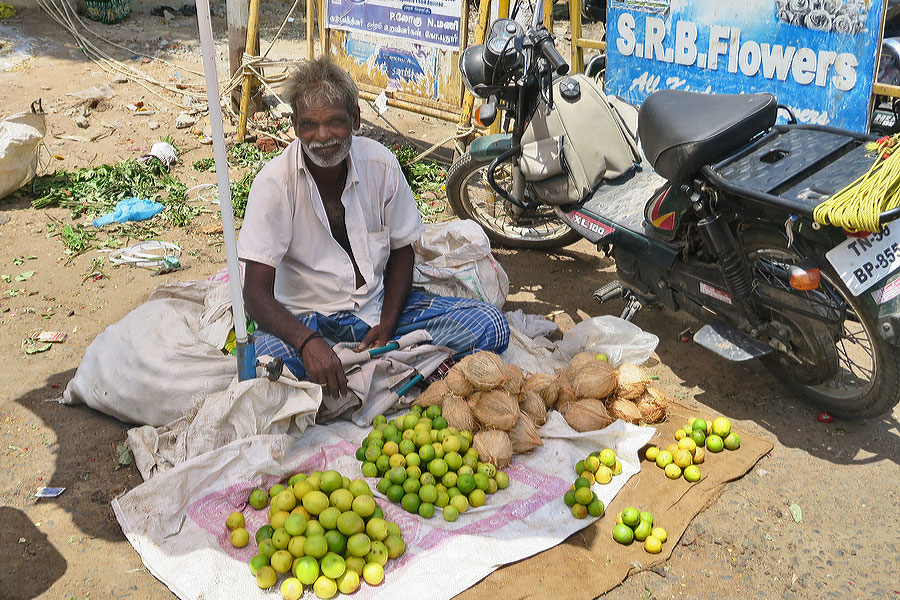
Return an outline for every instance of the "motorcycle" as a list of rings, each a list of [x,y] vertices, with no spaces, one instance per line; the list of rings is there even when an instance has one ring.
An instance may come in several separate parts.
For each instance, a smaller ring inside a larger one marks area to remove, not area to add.
[[[607,97],[592,78],[570,74],[537,10],[529,28],[507,18],[493,22],[484,44],[468,47],[458,61],[465,86],[482,101],[475,118],[488,127],[503,110],[504,133],[478,137],[448,171],[448,200],[459,217],[478,221],[495,244],[523,248],[551,248],[585,237],[615,260],[618,280],[601,287],[592,295],[601,304],[624,298],[623,318],[631,320],[641,307],[652,304],[692,315],[702,323],[693,341],[730,361],[759,360],[794,393],[834,415],[849,419],[871,418],[887,413],[900,399],[900,289],[900,220],[900,208],[882,214],[883,231],[857,237],[813,221],[813,208],[870,168],[872,158],[865,145],[875,137],[823,126],[775,123],[780,106],[771,94],[713,95],[665,89],[648,96],[639,111]]]

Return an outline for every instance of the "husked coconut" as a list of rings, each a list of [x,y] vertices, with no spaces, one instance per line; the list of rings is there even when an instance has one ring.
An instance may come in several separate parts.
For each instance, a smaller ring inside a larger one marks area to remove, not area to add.
[[[650,380],[646,372],[636,365],[629,363],[624,363],[617,368],[618,384],[616,395],[620,398],[628,400],[635,400],[643,395]]]
[[[560,373],[557,377],[557,383],[558,387],[556,407],[560,412],[564,412],[569,404],[575,402],[577,399],[572,384],[564,374]]]
[[[653,424],[662,422],[666,419],[667,413],[667,409],[669,402],[664,393],[656,388],[648,386],[645,394],[641,396],[635,404],[640,412],[644,422]]]
[[[564,371],[567,377],[570,381],[574,379],[577,373],[584,367],[598,361],[597,360],[592,352],[583,351],[574,356]]]
[[[505,366],[505,371],[507,378],[506,382],[502,386],[509,394],[517,399],[517,401],[521,402],[523,398],[524,386],[525,379],[524,374],[520,368],[515,365],[509,364]]]
[[[449,394],[449,390],[443,379],[434,382],[425,390],[417,396],[413,403],[414,406],[427,407],[433,405],[442,405],[444,394]]]
[[[507,431],[513,427],[518,417],[519,410],[517,401],[502,389],[475,392],[468,400],[469,406],[475,419],[485,428]]]
[[[555,376],[547,373],[542,373],[538,372],[526,378],[524,386],[526,391],[532,391],[537,393],[541,398],[546,408],[551,408],[556,404],[558,392],[558,384]]]
[[[507,376],[504,363],[496,353],[481,351],[467,357],[459,363],[459,368],[474,389],[479,390],[492,390],[506,382]]]
[[[595,365],[584,366],[575,376],[573,383],[573,387],[575,394],[579,399],[588,398],[594,398],[599,399],[607,397],[615,391],[617,383],[616,372],[604,361],[595,360]]]
[[[515,425],[508,433],[508,434],[514,453],[522,453],[530,451],[542,444],[537,428],[530,418],[526,413],[521,412]]]
[[[580,432],[592,431],[605,428],[615,420],[609,413],[604,403],[597,399],[585,399],[575,402],[569,403],[563,415],[566,421],[573,430]]]
[[[642,419],[641,413],[637,407],[632,401],[621,398],[613,398],[609,404],[609,412],[614,417],[633,424],[639,424]]]
[[[535,425],[540,426],[546,422],[546,418],[547,410],[540,396],[535,392],[530,390],[526,390],[524,396],[524,401],[519,406],[521,411],[528,415]]]
[[[475,433],[473,437],[473,447],[479,452],[479,457],[485,462],[489,462],[499,469],[507,466],[514,453],[511,441],[505,431],[493,430],[486,430]]]
[[[458,364],[453,366],[443,380],[450,393],[464,398],[469,396],[473,391],[473,387],[463,374],[458,368]]]
[[[445,397],[442,408],[442,415],[450,426],[455,427],[461,431],[463,430],[474,431],[476,427],[475,418],[465,399],[449,393]]]

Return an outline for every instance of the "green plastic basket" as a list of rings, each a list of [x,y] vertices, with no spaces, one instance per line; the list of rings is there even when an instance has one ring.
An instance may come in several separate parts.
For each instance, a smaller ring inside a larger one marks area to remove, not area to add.
[[[130,14],[132,10],[132,4],[131,0],[86,0],[86,14],[89,19],[107,24],[112,24],[120,22]]]

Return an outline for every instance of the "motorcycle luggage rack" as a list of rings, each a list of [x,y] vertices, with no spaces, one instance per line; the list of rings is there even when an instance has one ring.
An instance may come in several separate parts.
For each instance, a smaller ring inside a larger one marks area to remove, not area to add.
[[[777,125],[772,131],[735,154],[716,164],[702,167],[700,172],[719,188],[732,194],[782,209],[790,213],[810,217],[817,205],[866,172],[871,165],[872,158],[866,156],[865,143],[879,139],[877,137],[820,125]],[[900,208],[882,213],[880,218],[883,223],[900,217]]]

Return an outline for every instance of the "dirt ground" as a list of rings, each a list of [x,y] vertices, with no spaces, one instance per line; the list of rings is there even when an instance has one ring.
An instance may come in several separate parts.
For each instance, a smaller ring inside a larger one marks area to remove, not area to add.
[[[57,208],[34,210],[26,197],[0,201],[0,237],[0,272],[13,278],[0,284],[0,350],[8,368],[0,413],[0,599],[174,598],[144,567],[123,535],[109,506],[112,498],[142,483],[134,466],[117,469],[118,448],[129,426],[84,407],[68,407],[56,403],[92,338],[145,300],[154,287],[165,282],[207,278],[225,267],[224,248],[214,205],[185,228],[160,229],[159,238],[179,245],[189,269],[157,277],[142,268],[103,266],[103,277],[92,276],[96,251],[69,258],[51,222],[71,223],[69,211]],[[900,598],[896,558],[899,552],[900,411],[864,423],[819,423],[816,409],[796,400],[757,364],[729,364],[682,340],[679,333],[696,324],[665,313],[645,309],[634,322],[661,338],[650,368],[666,391],[704,415],[728,415],[737,427],[774,442],[774,450],[747,475],[729,485],[718,501],[695,518],[664,568],[633,574],[604,598],[785,598]],[[176,174],[189,186],[214,181],[214,175],[191,170],[190,162],[213,154],[192,128],[175,129],[179,97],[165,93],[166,102],[132,81],[121,83],[82,55],[77,42],[38,9],[26,9],[0,25],[0,117],[24,110],[39,96],[48,115],[44,171],[108,163],[139,156],[168,133],[183,152]],[[591,292],[613,278],[614,264],[584,241],[556,253],[495,250],[512,283],[507,310],[552,315],[563,330],[588,316],[619,313],[621,306],[599,307],[591,301]],[[120,25],[91,27],[134,51],[107,48],[113,56],[163,81],[202,81],[185,69],[200,70],[195,20],[179,16],[170,21],[137,13]],[[391,109],[382,120],[364,106],[366,132],[401,143],[400,134],[424,146],[452,134],[452,125]],[[87,115],[87,128],[77,127],[74,93],[99,83],[113,86],[116,96]],[[69,339],[40,354],[25,354],[22,340],[37,330],[66,331]],[[297,18],[274,54],[292,58],[304,54],[302,18]],[[263,9],[263,38],[276,29],[286,8],[278,4]],[[227,56],[222,15],[214,20],[220,66]],[[38,499],[33,495],[42,485],[67,488],[57,499]],[[143,100],[156,114],[135,117],[125,105]],[[789,510],[792,503],[802,508],[802,519],[796,523]],[[29,270],[36,273],[23,282],[14,277]],[[142,59],[139,52],[169,61]]]

